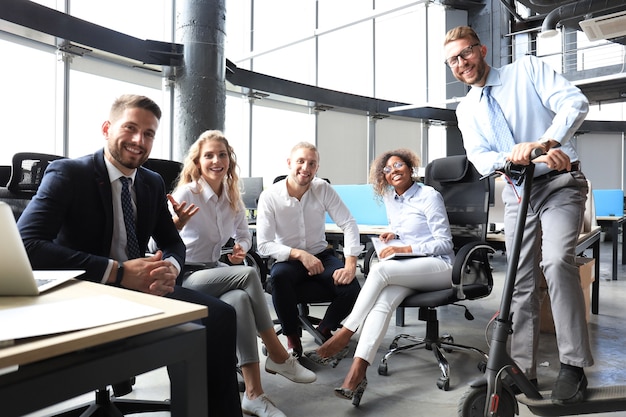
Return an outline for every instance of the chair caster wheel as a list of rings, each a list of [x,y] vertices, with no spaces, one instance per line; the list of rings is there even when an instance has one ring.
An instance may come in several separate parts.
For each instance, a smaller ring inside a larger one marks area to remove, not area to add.
[[[439,378],[437,382],[437,387],[442,390],[444,391],[448,391],[449,389],[449,379]]]
[[[378,374],[382,376],[388,376],[388,367],[386,363],[384,364],[380,363],[378,367]]]

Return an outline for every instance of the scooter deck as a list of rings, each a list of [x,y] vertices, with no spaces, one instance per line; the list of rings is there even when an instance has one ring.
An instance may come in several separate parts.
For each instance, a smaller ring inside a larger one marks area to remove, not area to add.
[[[584,401],[573,404],[558,405],[552,404],[550,399],[551,391],[542,391],[541,394],[544,398],[539,400],[527,398],[523,393],[516,396],[518,402],[527,406],[533,414],[544,416],[562,416],[621,411],[626,410],[626,386],[609,386],[598,388],[587,388]]]

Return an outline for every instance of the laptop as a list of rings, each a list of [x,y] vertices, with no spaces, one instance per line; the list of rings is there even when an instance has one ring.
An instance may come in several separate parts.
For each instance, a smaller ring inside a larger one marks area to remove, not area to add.
[[[0,296],[34,296],[57,286],[84,273],[84,270],[69,270],[33,271],[20,235],[10,205],[0,201]]]

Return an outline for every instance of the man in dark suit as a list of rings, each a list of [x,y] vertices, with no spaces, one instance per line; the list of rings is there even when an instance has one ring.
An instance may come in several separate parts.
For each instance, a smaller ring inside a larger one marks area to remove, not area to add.
[[[102,133],[107,142],[103,150],[77,159],[63,159],[50,164],[36,195],[30,203],[19,220],[18,226],[34,269],[82,269],[86,271],[82,278],[90,281],[116,285],[138,291],[206,305],[210,315],[202,322],[206,326],[207,348],[208,407],[210,416],[242,416],[236,376],[236,335],[235,312],[232,307],[216,298],[177,286],[176,280],[185,261],[185,247],[173,223],[167,205],[165,186],[161,176],[140,166],[149,158],[161,115],[158,105],[144,96],[125,95],[117,99],[113,105],[108,120],[102,124]],[[127,231],[121,193],[124,182],[130,180],[135,231]],[[152,236],[160,250],[153,256],[143,257]],[[131,254],[127,242],[133,241],[136,235],[137,258]]]

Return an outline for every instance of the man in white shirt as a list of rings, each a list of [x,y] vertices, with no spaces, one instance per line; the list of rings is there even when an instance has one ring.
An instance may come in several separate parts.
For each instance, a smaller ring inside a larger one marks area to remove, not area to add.
[[[319,167],[319,153],[314,145],[302,141],[293,148],[287,161],[290,172],[286,178],[274,184],[262,193],[259,200],[257,214],[257,247],[260,254],[276,260],[271,270],[272,297],[276,312],[288,341],[288,348],[298,355],[302,354],[297,306],[299,302],[332,301],[317,329],[326,340],[351,311],[361,287],[355,278],[357,258],[361,251],[358,227],[356,222],[339,196],[327,182],[315,177]],[[325,234],[325,217],[326,211],[344,233],[343,251],[345,259],[345,265],[329,247]]]

